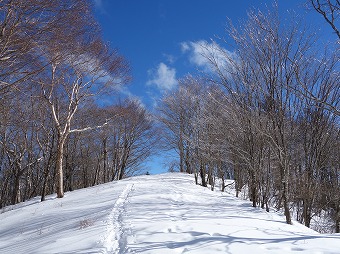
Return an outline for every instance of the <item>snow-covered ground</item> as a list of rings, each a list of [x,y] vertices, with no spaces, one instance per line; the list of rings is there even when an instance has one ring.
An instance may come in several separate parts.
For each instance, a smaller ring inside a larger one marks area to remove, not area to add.
[[[253,209],[250,202],[238,199],[226,193],[213,192],[206,188],[195,185],[193,176],[176,173],[170,173],[154,176],[141,176],[66,193],[64,199],[57,199],[50,195],[47,201],[41,203],[37,199],[2,209],[0,216],[0,254],[39,253],[157,253],[161,254],[182,253],[253,253],[340,253],[340,234],[321,235],[297,223],[287,225],[283,216],[275,213],[267,213],[260,209]]]

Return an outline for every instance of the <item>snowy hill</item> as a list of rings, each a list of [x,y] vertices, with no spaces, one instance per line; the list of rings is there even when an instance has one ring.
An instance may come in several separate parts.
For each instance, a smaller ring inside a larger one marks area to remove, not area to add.
[[[287,225],[283,216],[252,208],[250,202],[237,199],[227,193],[213,192],[208,189],[194,184],[193,176],[174,173],[153,176],[142,176],[66,193],[64,199],[57,199],[51,195],[46,202],[39,203],[38,199],[2,209],[0,216],[0,253],[119,253],[205,253],[305,253],[340,253],[340,235],[321,235],[297,223]]]

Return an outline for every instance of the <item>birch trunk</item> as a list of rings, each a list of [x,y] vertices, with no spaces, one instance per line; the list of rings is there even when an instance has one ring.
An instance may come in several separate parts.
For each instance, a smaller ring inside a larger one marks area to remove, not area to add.
[[[57,184],[56,188],[57,192],[57,198],[63,198],[64,194],[63,172],[63,164],[64,146],[66,138],[66,137],[61,136],[59,142],[58,140],[57,155],[56,168]]]

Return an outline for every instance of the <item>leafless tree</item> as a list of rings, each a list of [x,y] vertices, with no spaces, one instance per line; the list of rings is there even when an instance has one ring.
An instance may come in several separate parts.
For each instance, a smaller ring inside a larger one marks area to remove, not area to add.
[[[157,145],[158,135],[157,130],[154,125],[154,121],[149,113],[140,105],[135,101],[127,100],[121,104],[106,110],[113,112],[119,113],[117,118],[116,116],[114,123],[110,124],[106,127],[106,134],[104,139],[111,148],[107,148],[110,155],[111,153],[112,180],[120,180],[126,177],[131,176],[139,172],[142,168],[143,162],[152,154],[157,150]]]
[[[248,179],[242,180],[248,183],[249,193],[254,207],[258,203],[268,208],[269,199],[273,198],[278,209],[283,207],[287,223],[291,224],[291,213],[295,195],[289,187],[290,184],[295,184],[291,176],[295,174],[300,167],[305,174],[309,169],[314,177],[320,173],[323,167],[329,168],[328,164],[331,160],[327,158],[326,145],[330,136],[326,133],[337,132],[335,125],[338,116],[339,94],[339,78],[337,53],[331,54],[326,50],[323,56],[317,53],[315,39],[312,34],[302,28],[296,21],[282,27],[276,6],[273,11],[259,12],[252,11],[248,13],[248,21],[237,27],[230,24],[229,34],[235,49],[231,52],[224,49],[216,43],[203,45],[206,59],[211,63],[215,74],[220,78],[215,82],[222,84],[226,92],[228,107],[224,107],[226,118],[231,120],[232,124],[226,125],[228,130],[225,135],[229,143],[230,159],[234,166],[236,182],[240,179],[237,168],[241,167],[246,168],[248,173]],[[306,225],[310,226],[311,210],[316,211],[317,204],[311,204],[308,200],[317,200],[314,186],[312,191],[303,191],[309,198],[305,202],[303,221]],[[305,125],[304,134],[311,128],[313,133],[304,143],[296,134],[300,131],[301,126],[297,120],[300,114],[304,109],[308,111],[306,119],[315,119]],[[300,159],[296,156],[303,142],[308,151]],[[312,180],[303,179],[304,185],[313,186]],[[279,192],[280,196],[275,196],[275,192]]]
[[[338,0],[309,0],[310,5],[311,5],[316,12],[320,14],[331,27],[334,31],[338,37],[339,40],[340,38],[340,34],[339,27],[337,23],[338,20],[340,15],[340,1]]]
[[[51,39],[51,35],[58,33],[57,31],[61,29],[60,23],[67,15],[67,11],[63,6],[68,1],[59,1],[53,0],[49,1],[31,0],[33,1],[15,0],[4,0],[0,2],[0,69],[0,95],[3,96],[14,88],[19,89],[25,84],[24,81],[31,77],[40,73],[46,67],[46,63],[40,61],[42,54],[44,54],[43,45]]]
[[[177,90],[169,93],[164,96],[158,110],[160,112],[159,119],[163,126],[163,135],[165,139],[165,146],[169,149],[176,149],[179,156],[179,166],[180,172],[186,172],[191,173],[190,148],[191,150],[192,145],[189,140],[192,136],[192,126],[190,122],[194,115],[198,104],[198,95],[197,91],[199,90],[193,77],[186,77],[179,81],[179,86]]]
[[[127,65],[122,57],[119,56],[116,51],[112,51],[102,42],[97,26],[91,14],[89,3],[86,1],[76,1],[67,1],[63,7],[68,10],[60,18],[56,20],[54,24],[57,30],[41,48],[45,55],[46,63],[49,63],[49,68],[45,70],[42,77],[31,81],[39,83],[41,89],[42,95],[53,117],[57,132],[57,195],[59,198],[63,197],[64,190],[63,183],[63,165],[64,145],[70,133],[85,131],[95,127],[86,126],[84,128],[72,129],[71,126],[79,106],[83,105],[89,98],[112,89],[113,86],[124,84],[127,79]],[[106,124],[104,120],[102,124]],[[72,26],[65,25],[72,24]]]
[[[103,117],[108,119],[115,118],[102,128],[86,132],[80,132],[72,133],[66,146],[65,157],[65,170],[67,186],[72,189],[91,186],[100,183],[122,179],[142,172],[143,168],[143,164],[157,149],[158,134],[152,116],[138,102],[131,100],[125,100],[118,104],[103,108],[93,105],[82,109],[79,118],[74,122],[75,126],[94,126],[100,123]],[[89,114],[92,116],[90,120],[85,116]],[[81,179],[78,183],[74,179]]]
[[[246,123],[245,138],[252,144],[260,144],[253,139],[258,135],[270,145],[272,151],[276,156],[280,179],[280,190],[281,196],[279,203],[279,208],[282,200],[287,223],[291,224],[291,218],[289,204],[289,176],[291,161],[291,153],[289,149],[291,134],[295,132],[291,123],[296,115],[296,109],[299,102],[293,92],[292,87],[298,86],[295,77],[296,66],[302,62],[303,56],[297,52],[305,52],[311,44],[308,38],[294,25],[281,30],[278,12],[274,10],[273,12],[249,12],[247,22],[239,29],[231,25],[230,35],[236,45],[235,51],[236,57],[227,52],[221,51],[220,55],[224,55],[226,64],[221,66],[220,61],[213,55],[207,56],[220,78],[221,82],[242,111]],[[257,180],[256,172],[258,168],[263,167],[256,162],[264,161],[261,159],[257,160],[255,150],[251,149],[245,154],[248,154],[251,177],[254,181],[252,185],[255,199]],[[264,151],[258,150],[262,156]],[[259,119],[265,120],[263,123]],[[249,148],[254,147],[250,144]]]
[[[0,190],[4,186],[1,199],[1,205],[7,205],[9,200],[11,204],[23,201],[37,194],[36,181],[35,176],[37,176],[35,168],[38,168],[43,158],[40,147],[36,144],[41,131],[40,127],[41,121],[34,112],[40,107],[39,102],[33,97],[28,98],[19,92],[9,100],[3,101],[3,107],[0,116],[2,120],[0,124],[1,133],[0,134],[0,145],[3,157],[1,161],[0,180]],[[6,189],[7,182],[9,185]]]
[[[332,53],[326,49],[323,54],[317,50],[318,44],[313,34],[302,28],[299,22],[294,21],[283,24],[276,6],[273,10],[249,12],[247,21],[236,27],[230,24],[229,34],[231,39],[233,51],[226,50],[215,42],[202,45],[204,55],[211,65],[213,72],[209,81],[189,76],[179,81],[178,89],[164,97],[161,106],[161,120],[168,131],[169,146],[177,149],[180,158],[179,167],[184,172],[187,160],[197,180],[200,176],[202,186],[214,185],[214,180],[217,175],[223,179],[223,165],[228,165],[235,180],[237,194],[245,185],[249,191],[248,195],[254,207],[259,206],[268,211],[271,205],[284,211],[287,223],[291,224],[293,215],[307,226],[311,226],[312,217],[327,213],[333,222],[335,231],[339,231],[339,197],[331,194],[338,189],[338,170],[334,166],[339,157],[338,149],[330,149],[338,145],[339,129],[338,123],[339,89],[338,52]],[[210,83],[220,84],[219,89]]]
[[[173,92],[165,96],[162,101],[159,108],[160,114],[159,118],[164,127],[166,135],[166,146],[177,150],[179,157],[179,166],[180,172],[194,173],[196,181],[204,186],[210,185],[213,190],[216,176],[226,174],[222,168],[226,159],[226,155],[227,148],[224,136],[224,122],[225,118],[221,116],[221,109],[222,101],[223,95],[217,87],[213,87],[208,80],[202,77],[195,77],[189,75],[180,80],[178,88]]]

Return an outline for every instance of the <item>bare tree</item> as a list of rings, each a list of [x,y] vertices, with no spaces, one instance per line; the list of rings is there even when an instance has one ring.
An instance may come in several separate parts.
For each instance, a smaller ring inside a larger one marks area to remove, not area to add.
[[[9,185],[7,194],[3,193],[1,205],[7,205],[9,200],[11,204],[24,201],[37,194],[37,185],[39,181],[35,181],[34,177],[36,176],[35,168],[38,168],[43,158],[40,147],[37,144],[38,136],[40,136],[40,127],[41,121],[34,112],[39,108],[39,102],[32,96],[28,98],[19,91],[11,99],[3,102],[3,107],[0,116],[2,120],[0,124],[0,145],[3,157],[1,161],[0,180],[0,186],[4,184],[8,181]]]
[[[234,166],[236,182],[245,174],[239,174],[239,167],[246,168],[249,176],[241,181],[248,182],[249,194],[254,206],[261,203],[261,207],[268,206],[269,199],[274,200],[278,209],[282,207],[286,216],[286,222],[291,224],[291,214],[294,198],[298,196],[289,186],[295,183],[292,177],[300,168],[307,175],[308,169],[313,177],[321,172],[323,167],[329,168],[330,158],[324,153],[329,135],[339,114],[339,92],[338,51],[331,55],[327,49],[322,57],[317,53],[314,35],[304,30],[297,22],[282,26],[276,6],[274,11],[259,12],[251,11],[248,15],[248,21],[237,27],[230,24],[229,34],[233,42],[234,49],[232,53],[224,49],[216,43],[203,45],[206,58],[211,64],[218,81],[225,89],[228,107],[224,107],[225,117],[233,124],[226,124],[227,130],[225,136],[229,145],[230,155],[229,159]],[[298,159],[296,155],[304,142],[297,135],[300,131],[300,126],[297,120],[301,111],[309,109],[308,118],[313,115],[315,123],[308,122],[303,133],[308,133],[311,124],[313,133],[305,142],[306,154]],[[318,213],[317,204],[312,204],[317,198],[318,193],[314,187],[303,191],[309,197],[304,200],[304,212],[303,220],[306,225],[310,226],[311,212]],[[306,186],[314,186],[312,178],[303,180]],[[274,193],[281,193],[277,197]]]
[[[225,118],[221,116],[222,94],[217,87],[213,87],[207,79],[200,77],[195,77],[189,75],[180,80],[178,88],[173,93],[166,95],[163,99],[159,109],[160,113],[159,119],[162,123],[167,134],[166,144],[168,148],[176,149],[179,156],[179,166],[180,172],[194,173],[197,185],[199,183],[198,178],[200,178],[200,184],[205,187],[209,184],[214,190],[216,174],[224,175],[222,168],[223,163],[226,159],[226,155],[227,147],[223,136],[224,122]]]
[[[157,147],[158,134],[151,116],[137,101],[126,100],[122,104],[106,109],[108,114],[118,114],[114,122],[108,125],[105,129],[106,134],[104,138],[109,146],[108,151],[111,155],[112,165],[112,180],[120,180],[137,173],[142,169],[142,165],[148,157],[156,151]]]
[[[310,46],[310,42],[305,34],[300,32],[298,27],[293,25],[281,29],[278,11],[272,12],[249,12],[247,21],[239,30],[231,25],[230,35],[236,45],[235,52],[236,56],[222,50],[219,55],[224,55],[226,64],[222,65],[213,53],[207,56],[220,78],[220,82],[227,90],[230,96],[242,111],[246,123],[245,138],[250,141],[249,151],[243,149],[240,151],[247,151],[248,164],[251,172],[250,176],[254,181],[249,187],[253,186],[253,198],[255,198],[258,178],[256,173],[263,165],[257,164],[264,159],[257,159],[257,152],[254,148],[254,144],[258,144],[255,140],[258,135],[262,136],[276,156],[280,179],[280,191],[279,208],[282,201],[287,223],[291,224],[291,218],[289,204],[289,175],[291,164],[290,138],[294,130],[292,122],[296,116],[299,100],[294,95],[292,87],[296,87],[298,82],[295,78],[296,66],[302,66],[303,56],[296,52],[305,52]],[[262,124],[258,119],[266,119]],[[263,151],[259,150],[259,154],[263,155]]]
[[[125,100],[118,104],[101,108],[93,104],[81,108],[77,118],[74,122],[74,127],[81,126],[95,126],[101,123],[103,118],[109,119],[114,118],[101,128],[93,129],[92,131],[71,133],[68,142],[65,146],[65,174],[67,189],[73,189],[91,186],[100,183],[122,179],[142,172],[144,168],[143,164],[157,149],[158,134],[154,124],[154,120],[147,110],[136,101],[130,100]],[[91,119],[86,116],[91,114]]]
[[[231,24],[230,32],[233,48],[232,52],[226,50],[214,42],[202,45],[205,58],[211,63],[213,72],[211,81],[221,86],[220,91],[209,82],[190,77],[180,80],[178,89],[163,98],[160,118],[169,132],[169,145],[176,148],[180,157],[179,164],[180,171],[185,171],[185,162],[188,157],[196,179],[200,177],[203,186],[213,185],[216,174],[223,178],[223,164],[232,168],[231,173],[234,177],[237,194],[245,184],[249,191],[248,195],[254,207],[259,206],[269,211],[269,205],[283,210],[288,224],[292,224],[292,216],[296,215],[298,220],[307,226],[311,226],[312,216],[326,214],[334,223],[335,232],[339,230],[339,196],[330,194],[338,190],[338,171],[334,165],[339,157],[337,146],[339,133],[338,121],[339,91],[338,51],[331,54],[326,49],[323,55],[317,49],[318,45],[313,34],[305,30],[296,22],[282,24],[277,7],[273,10],[249,12],[247,21],[236,27]]]
[[[46,67],[46,63],[39,61],[44,53],[42,49],[44,44],[51,39],[51,35],[56,34],[60,27],[56,24],[67,15],[67,11],[64,7],[63,1],[59,1],[55,0],[47,1],[34,0],[30,1],[18,0],[4,0],[0,2],[0,93],[0,97],[12,90],[14,85],[17,90],[25,85],[24,81],[31,77],[40,73]]]
[[[127,74],[128,70],[127,65],[122,57],[119,56],[116,51],[111,51],[101,40],[97,25],[91,15],[89,3],[85,1],[73,0],[75,1],[67,1],[63,7],[67,10],[61,18],[56,20],[54,25],[58,28],[54,34],[40,48],[45,54],[46,63],[50,63],[49,69],[46,68],[42,77],[31,81],[36,82],[41,86],[42,97],[46,100],[46,106],[50,109],[57,132],[57,195],[60,199],[64,195],[63,178],[63,165],[64,145],[70,133],[86,131],[96,126],[73,129],[71,128],[72,122],[80,105],[86,104],[88,98],[95,96],[104,92],[110,91],[114,86],[125,83],[128,78]],[[102,124],[106,124],[104,120]],[[65,25],[72,24],[72,26]]]
[[[194,94],[194,89],[195,79],[192,77],[186,77],[179,81],[179,86],[177,90],[167,94],[163,97],[158,110],[161,113],[158,117],[163,126],[163,134],[165,141],[165,147],[168,149],[175,149],[179,156],[179,168],[180,172],[191,172],[190,160],[189,155],[190,154],[189,150],[191,146],[189,141],[189,137],[191,138],[192,131],[190,122],[193,116],[194,112],[193,108],[197,105],[197,94]]]
[[[340,38],[340,33],[339,28],[337,22],[340,15],[340,1],[338,0],[309,0],[310,4],[311,4],[315,11],[319,13],[331,27],[334,31],[338,37],[339,40]]]

